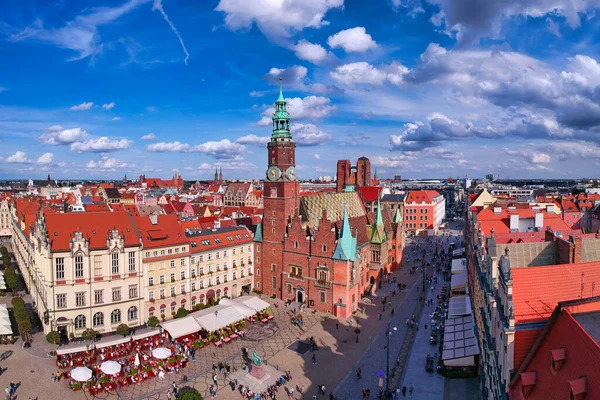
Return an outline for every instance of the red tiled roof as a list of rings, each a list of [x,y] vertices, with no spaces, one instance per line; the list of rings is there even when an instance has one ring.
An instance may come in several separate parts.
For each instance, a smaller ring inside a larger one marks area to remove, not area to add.
[[[549,328],[529,362],[524,367],[525,371],[536,372],[536,384],[532,391],[526,399],[531,400],[542,400],[558,398],[570,398],[570,383],[584,376],[587,382],[586,399],[600,399],[600,348],[585,330],[575,319],[569,311],[563,309]],[[551,369],[551,351],[565,347],[567,358],[554,375]],[[509,399],[514,400],[521,399],[522,381],[519,374],[509,390]]]
[[[151,219],[149,216],[137,217],[133,217],[136,226],[142,237],[144,248],[152,248],[177,245],[187,243],[182,227],[179,223],[176,215],[159,215],[157,218],[157,224],[155,225],[151,223]]]
[[[579,208],[577,206],[573,201],[567,200],[563,200],[562,203],[563,212],[579,212]]]
[[[217,228],[216,232],[208,231],[211,233],[203,232],[205,234],[187,236],[187,239],[190,244],[190,251],[193,253],[201,252],[228,247],[245,243],[252,243],[253,237],[249,230],[244,227],[229,227],[222,231]],[[208,241],[208,245],[204,245],[201,241],[206,240]],[[233,241],[228,241],[227,236],[232,237]],[[240,235],[241,239],[237,239],[236,235]],[[218,239],[219,243],[215,242],[215,239]],[[245,235],[249,236],[246,238],[243,236]]]
[[[500,213],[494,213],[494,207],[489,208],[481,211],[477,214],[477,221],[481,228],[485,236],[489,236],[492,228],[496,234],[510,233],[510,214],[518,214],[521,219],[531,219],[535,217],[535,211],[530,208],[517,208],[514,210],[501,209]],[[548,213],[544,210],[540,210],[543,215],[543,231],[549,226],[554,232],[561,232],[570,231],[571,229],[556,213]]]
[[[593,282],[600,282],[600,260],[592,262],[518,268],[512,268],[513,286],[513,300],[515,323],[542,321],[548,319],[556,306],[559,302],[581,298],[592,297],[594,288]],[[582,272],[584,276],[584,283],[582,291]]]
[[[378,186],[358,186],[358,191],[364,202],[373,202],[377,201],[380,195],[382,188]]]
[[[414,190],[409,192],[406,198],[405,203],[417,203],[419,204],[423,202],[427,204],[433,203],[433,199],[439,195],[438,191],[432,190]]]
[[[66,251],[70,250],[70,240],[74,232],[79,231],[90,241],[90,248],[95,249],[105,249],[109,231],[117,229],[124,238],[126,247],[139,246],[139,239],[136,233],[132,222],[128,214],[123,212],[87,212],[83,213],[45,214],[45,221],[48,236],[51,242],[51,247],[52,251]]]
[[[100,203],[98,204],[88,204],[84,205],[84,207],[86,212],[110,212],[110,210],[109,206],[105,203]]]
[[[518,370],[518,369],[535,343],[543,329],[541,327],[536,329],[518,330],[515,332],[515,336],[513,348],[514,370]]]

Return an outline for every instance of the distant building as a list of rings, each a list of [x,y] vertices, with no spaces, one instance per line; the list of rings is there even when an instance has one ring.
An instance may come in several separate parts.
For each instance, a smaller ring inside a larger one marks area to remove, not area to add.
[[[445,217],[445,205],[444,196],[434,190],[413,190],[409,191],[404,202],[404,215],[403,219],[405,224],[405,230],[408,232],[414,232],[414,235],[418,235],[433,236],[437,233],[442,222]]]
[[[357,187],[364,186],[372,186],[370,160],[365,157],[360,157],[357,162],[356,166],[352,166],[350,160],[339,160],[337,164],[336,185],[336,191],[339,193],[343,191],[353,190]]]

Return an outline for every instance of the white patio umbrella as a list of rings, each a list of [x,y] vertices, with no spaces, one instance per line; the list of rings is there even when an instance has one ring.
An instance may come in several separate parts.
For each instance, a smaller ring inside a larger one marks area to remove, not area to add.
[[[168,358],[171,354],[171,350],[163,347],[161,347],[154,349],[152,352],[153,357],[160,359],[164,359]]]
[[[118,374],[121,370],[121,366],[118,362],[112,361],[106,361],[101,364],[101,370],[106,374],[113,375]]]
[[[139,353],[136,353],[135,360],[134,359],[134,364],[137,368],[140,364],[140,360]]]
[[[73,369],[71,373],[71,377],[72,379],[80,382],[84,382],[89,380],[92,376],[92,370],[86,367],[78,367],[74,369]]]

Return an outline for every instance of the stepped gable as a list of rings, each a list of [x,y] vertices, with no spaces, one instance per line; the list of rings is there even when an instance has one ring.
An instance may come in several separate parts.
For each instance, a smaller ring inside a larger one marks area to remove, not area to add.
[[[363,217],[363,220],[366,220],[366,212],[364,206],[357,193],[353,192],[347,193],[327,193],[310,196],[301,197],[300,202],[300,213],[305,224],[312,228],[316,228],[319,224],[319,220],[322,216],[323,209],[327,209],[327,219],[333,222],[342,220],[344,212],[344,205],[347,204],[348,212],[348,216],[350,220],[357,217]]]

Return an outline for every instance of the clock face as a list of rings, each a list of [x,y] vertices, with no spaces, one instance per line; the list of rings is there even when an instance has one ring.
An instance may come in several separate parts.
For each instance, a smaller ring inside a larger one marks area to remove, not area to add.
[[[296,174],[295,168],[292,166],[290,166],[286,171],[286,175],[289,180],[295,180],[297,179]]]
[[[280,178],[282,173],[281,174],[281,170],[277,167],[275,166],[271,166],[267,171],[267,178],[272,181],[274,181]]]

